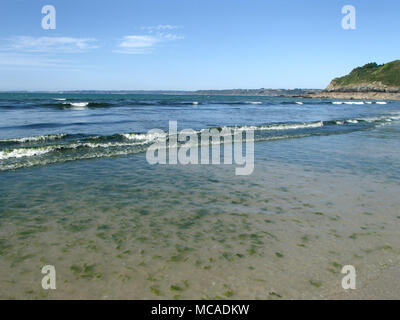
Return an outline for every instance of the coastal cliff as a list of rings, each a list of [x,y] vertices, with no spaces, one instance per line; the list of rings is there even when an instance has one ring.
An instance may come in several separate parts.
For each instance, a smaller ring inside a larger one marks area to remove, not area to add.
[[[387,99],[400,100],[400,60],[396,60],[389,63],[379,65],[376,63],[369,63],[361,67],[356,68],[351,71],[351,73],[345,76],[333,79],[326,89],[320,93],[312,94],[311,97],[320,98],[354,99]]]

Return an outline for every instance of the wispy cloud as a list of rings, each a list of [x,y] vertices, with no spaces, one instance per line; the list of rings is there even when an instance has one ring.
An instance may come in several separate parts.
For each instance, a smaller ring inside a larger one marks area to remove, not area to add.
[[[146,30],[150,32],[151,33],[157,31],[173,30],[181,28],[179,26],[169,25],[158,25],[156,26],[144,26],[139,29],[144,30]]]
[[[145,35],[144,36],[138,35],[132,35],[130,36],[126,36],[122,38],[118,46],[118,49],[113,51],[117,53],[134,54],[144,54],[152,52],[155,45],[161,40],[153,36]]]
[[[21,68],[25,70],[27,68],[39,69],[66,70],[71,71],[82,70],[82,68],[89,68],[93,67],[86,64],[83,66],[79,62],[66,59],[61,59],[50,56],[46,54],[39,55],[31,53],[22,53],[4,52],[0,52],[0,68]]]
[[[18,52],[43,53],[80,53],[88,51],[88,50],[98,48],[97,40],[92,38],[84,38],[62,37],[41,37],[21,36],[17,36],[12,38],[7,39],[7,44],[1,48],[4,50]]]
[[[157,46],[163,43],[167,42],[180,40],[184,39],[184,35],[180,35],[170,32],[172,30],[177,29],[180,27],[169,25],[160,25],[152,27],[141,27],[140,30],[144,30],[148,33],[144,35],[128,35],[123,37],[120,41],[117,49],[112,52],[118,53],[127,54],[145,54],[152,53]]]

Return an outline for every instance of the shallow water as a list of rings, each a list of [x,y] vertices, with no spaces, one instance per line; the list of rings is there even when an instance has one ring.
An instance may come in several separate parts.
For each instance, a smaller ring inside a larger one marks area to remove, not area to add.
[[[65,144],[87,143],[86,139],[101,136],[104,143],[127,142],[121,134],[143,133],[152,128],[168,128],[168,120],[177,120],[180,127],[198,130],[209,127],[232,126],[276,127],[272,130],[256,130],[255,169],[251,176],[235,176],[234,165],[148,165],[144,152],[130,152],[120,157],[108,146],[96,151],[97,158],[82,160],[82,155],[92,155],[92,149],[52,151],[47,154],[0,159],[0,188],[0,298],[40,299],[44,298],[159,299],[270,299],[347,297],[341,285],[343,265],[355,265],[357,272],[357,290],[361,291],[388,268],[399,264],[400,182],[400,126],[396,119],[400,112],[400,103],[391,101],[386,105],[340,105],[327,101],[304,101],[303,105],[296,104],[297,99],[275,98],[131,96],[127,97],[47,95],[3,96],[0,108],[3,115],[0,120],[1,151]],[[41,289],[41,268],[47,264],[54,265],[57,272],[57,290],[48,291]],[[71,100],[79,103],[93,101],[98,104],[83,110],[71,110],[58,105]],[[37,137],[63,133],[62,139],[27,141],[21,137]],[[283,129],[276,126],[321,122],[323,126]],[[285,136],[279,140],[268,139],[278,135]],[[388,292],[391,297],[398,297],[398,292]],[[81,160],[65,161],[72,156]],[[54,100],[57,96],[69,100]]]

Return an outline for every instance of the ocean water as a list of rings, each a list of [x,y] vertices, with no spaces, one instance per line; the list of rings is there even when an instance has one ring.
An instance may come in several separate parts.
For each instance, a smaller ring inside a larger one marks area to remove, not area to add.
[[[96,299],[262,299],[375,297],[367,284],[399,265],[400,179],[400,102],[344,101],[274,97],[72,94],[44,94],[0,93],[0,298],[49,299],[73,298]],[[255,129],[255,169],[251,176],[235,176],[234,165],[149,165],[144,152],[157,138],[147,132],[156,128],[167,131],[170,119],[178,122],[178,129],[236,128]],[[343,265],[355,265],[357,272],[357,290],[349,293],[341,287]],[[43,290],[41,268],[47,264],[56,266],[57,290]],[[399,298],[397,291],[387,286],[380,291],[381,297]]]

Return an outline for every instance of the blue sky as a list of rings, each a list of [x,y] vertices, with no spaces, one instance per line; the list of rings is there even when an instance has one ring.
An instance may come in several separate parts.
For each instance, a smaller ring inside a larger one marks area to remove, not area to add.
[[[160,89],[175,90],[242,88],[324,88],[333,77],[344,75],[357,66],[374,61],[381,63],[399,59],[400,49],[400,0],[368,0],[200,0],[117,0],[111,1],[89,0],[1,0],[0,8],[0,90],[59,90],[86,89],[111,90]],[[342,7],[349,4],[356,8],[357,30],[345,30],[341,27]],[[56,30],[43,30],[41,24],[43,16],[41,12],[43,5],[53,5],[56,9]]]

